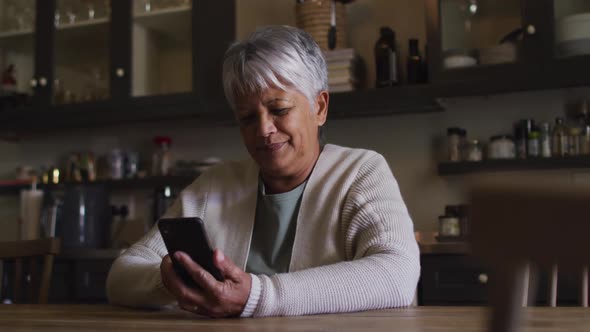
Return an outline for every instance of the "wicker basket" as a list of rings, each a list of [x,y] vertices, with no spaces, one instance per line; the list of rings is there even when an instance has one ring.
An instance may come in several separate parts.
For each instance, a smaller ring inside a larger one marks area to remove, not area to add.
[[[332,0],[307,0],[296,4],[296,23],[298,27],[309,33],[318,44],[322,50],[328,50],[328,33],[330,26]],[[336,2],[336,45],[335,49],[347,48],[346,21],[346,13],[344,4],[340,2]]]

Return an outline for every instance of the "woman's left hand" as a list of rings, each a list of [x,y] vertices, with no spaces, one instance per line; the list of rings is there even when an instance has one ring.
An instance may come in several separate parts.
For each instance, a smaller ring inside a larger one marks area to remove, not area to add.
[[[185,310],[214,318],[229,317],[236,317],[240,315],[244,308],[248,300],[252,281],[250,275],[238,267],[217,248],[213,255],[214,264],[219,270],[224,278],[224,281],[219,281],[186,254],[182,252],[175,253],[175,257],[180,264],[182,264],[188,273],[201,288],[199,289],[190,288],[179,280],[182,284],[180,294],[177,294],[177,298],[181,307]]]

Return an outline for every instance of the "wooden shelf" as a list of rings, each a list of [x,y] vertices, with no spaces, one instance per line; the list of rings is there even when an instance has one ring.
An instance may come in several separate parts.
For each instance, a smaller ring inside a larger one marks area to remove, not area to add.
[[[159,33],[160,36],[165,36],[169,39],[176,40],[182,43],[190,45],[191,37],[190,33],[192,17],[192,10],[190,6],[185,6],[183,7],[178,7],[156,10],[149,12],[139,13],[134,15],[134,24],[143,26],[155,32]]]
[[[56,184],[39,184],[37,188],[45,190],[62,190],[69,186],[84,185],[91,185],[89,186],[102,185],[111,190],[130,190],[141,189],[162,188],[167,186],[176,187],[183,187],[188,185],[194,181],[199,175],[194,176],[156,176],[144,178],[115,180],[99,180],[92,182],[86,182],[78,183],[76,182]],[[18,194],[20,190],[30,188],[31,184],[28,182],[19,182],[15,181],[8,184],[0,185],[0,194]]]
[[[473,173],[494,172],[524,171],[545,170],[576,169],[590,168],[590,156],[577,156],[573,157],[551,158],[518,159],[506,160],[486,160],[479,162],[447,162],[438,164],[438,171],[439,175],[460,175]]]
[[[16,30],[6,31],[0,32],[0,39],[5,39],[17,37],[29,36],[33,36],[34,32],[33,29],[24,29],[22,30]]]
[[[110,19],[105,17],[106,18],[100,18],[89,20],[83,20],[73,23],[69,24],[65,23],[59,24],[56,28],[57,31],[85,28],[90,28],[96,26],[108,24],[110,23]]]

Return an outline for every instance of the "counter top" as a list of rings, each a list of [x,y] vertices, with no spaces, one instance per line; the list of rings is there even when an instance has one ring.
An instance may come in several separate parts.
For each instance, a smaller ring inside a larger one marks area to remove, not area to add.
[[[205,319],[183,311],[173,310],[139,310],[103,305],[0,305],[0,330],[13,331],[58,331],[62,332],[75,331],[188,331],[349,331],[403,331],[408,332],[461,331],[466,332],[485,331],[487,322],[487,309],[483,307],[417,307],[350,313],[293,317],[279,317],[244,319]],[[557,308],[538,307],[523,309],[522,322],[525,331],[562,332],[590,331],[590,316],[586,308],[561,307]]]
[[[429,232],[415,232],[416,239],[419,245],[421,255],[422,254],[468,254],[470,251],[469,245],[465,242],[441,242],[436,239],[437,233]]]

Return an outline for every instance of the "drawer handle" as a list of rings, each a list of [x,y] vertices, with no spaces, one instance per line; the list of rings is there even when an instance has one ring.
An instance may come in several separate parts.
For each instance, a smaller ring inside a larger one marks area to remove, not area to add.
[[[478,275],[478,281],[482,284],[487,284],[488,280],[488,275],[486,273],[482,273]]]

